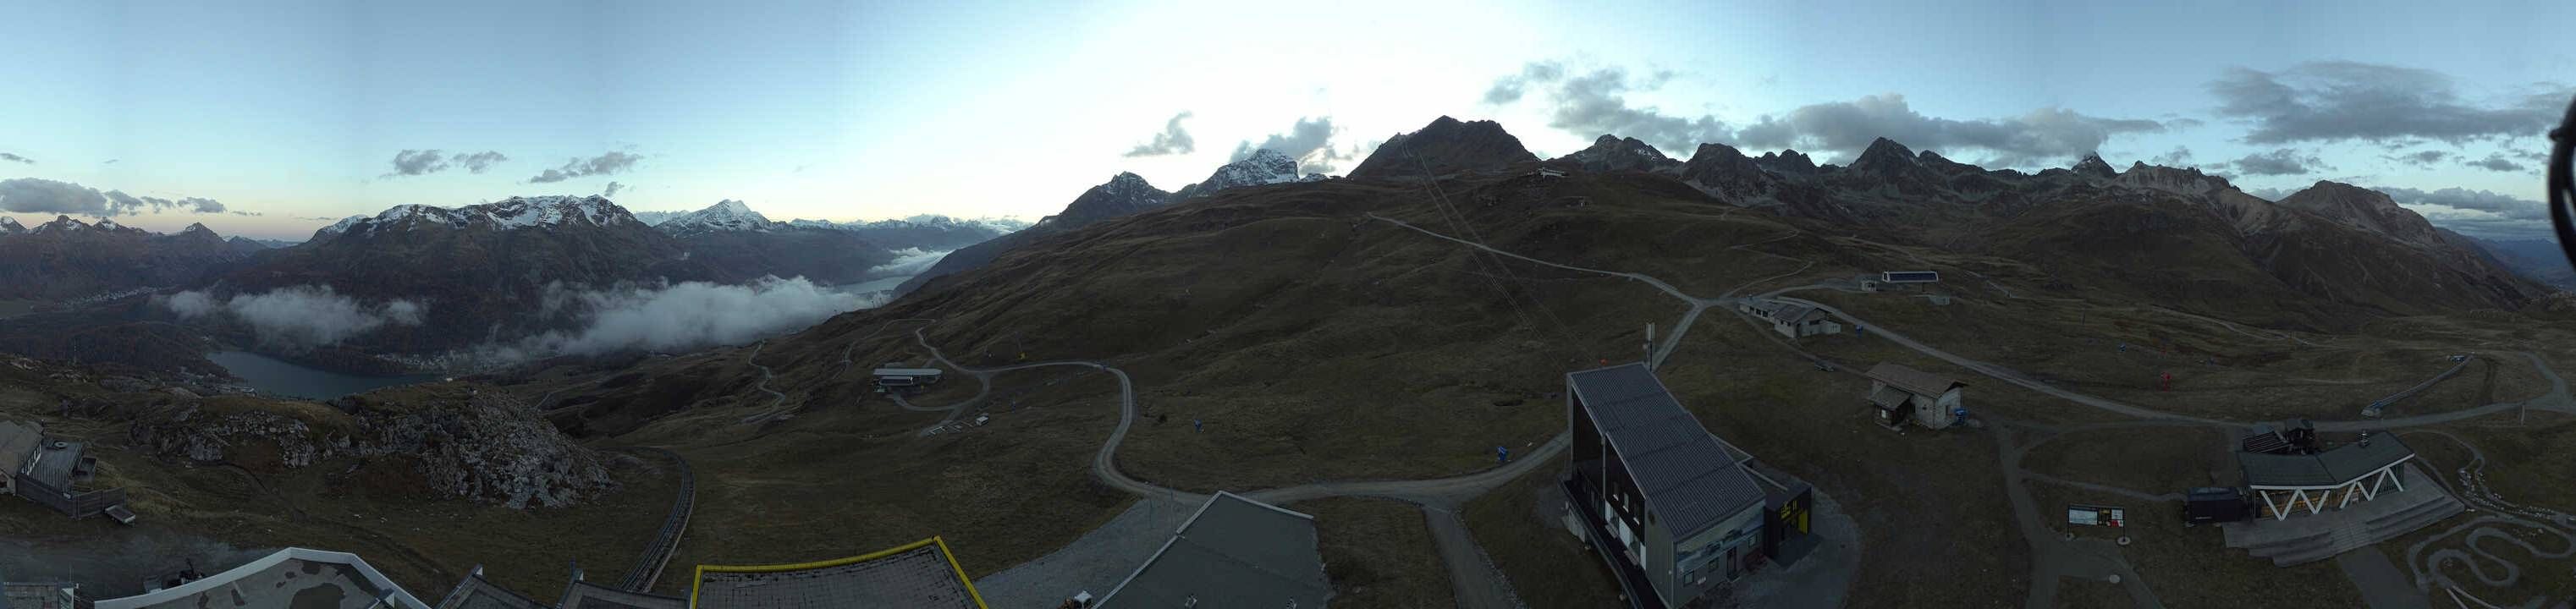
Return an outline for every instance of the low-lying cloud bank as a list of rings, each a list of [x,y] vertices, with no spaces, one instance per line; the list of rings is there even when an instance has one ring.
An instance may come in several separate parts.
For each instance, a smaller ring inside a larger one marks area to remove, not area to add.
[[[516,344],[494,346],[486,356],[504,360],[520,360],[558,355],[590,355],[636,350],[675,352],[720,345],[740,344],[768,336],[808,327],[837,314],[883,304],[884,298],[834,291],[802,278],[786,279],[766,278],[740,286],[692,282],[667,285],[627,286],[603,290],[578,290],[551,285],[543,308],[546,313],[572,315],[583,321],[580,330],[550,332],[521,340]]]
[[[394,300],[372,305],[338,294],[331,287],[306,285],[281,288],[264,293],[235,295],[222,300],[202,291],[184,291],[159,300],[162,305],[184,319],[227,317],[248,325],[264,345],[300,348],[332,344],[388,325],[413,326],[421,324],[427,305],[410,300]]]
[[[927,251],[919,248],[905,248],[892,251],[898,257],[889,263],[869,269],[870,275],[895,276],[909,276],[921,274],[954,250]]]

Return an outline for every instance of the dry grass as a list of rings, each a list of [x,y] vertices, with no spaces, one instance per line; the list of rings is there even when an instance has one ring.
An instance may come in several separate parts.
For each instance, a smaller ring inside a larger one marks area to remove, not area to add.
[[[1334,587],[1333,606],[1363,609],[1423,609],[1455,607],[1452,586],[1426,526],[1421,509],[1411,504],[1381,499],[1337,498],[1297,503],[1286,507],[1314,516],[1325,570]]]
[[[1564,494],[1557,486],[1558,469],[1540,468],[1467,503],[1461,515],[1474,537],[1510,581],[1521,600],[1531,607],[1607,607],[1619,604],[1619,585],[1601,557],[1575,538],[1552,514],[1561,513]]]

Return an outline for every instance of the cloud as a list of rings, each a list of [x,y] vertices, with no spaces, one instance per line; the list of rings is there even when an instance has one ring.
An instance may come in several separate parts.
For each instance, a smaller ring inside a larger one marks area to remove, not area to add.
[[[398,152],[392,160],[393,171],[382,175],[382,178],[423,175],[443,171],[455,166],[463,166],[473,173],[481,174],[490,167],[508,159],[504,154],[493,151],[447,156],[440,150],[434,149],[422,150],[406,149]]]
[[[2456,144],[2492,138],[2543,134],[2573,90],[2565,89],[2507,97],[2482,103],[2463,100],[2449,77],[2429,70],[2345,61],[2309,62],[2272,72],[2233,67],[2207,86],[2220,101],[2219,115],[2251,125],[2243,140],[2254,145],[2349,140],[2385,141],[2406,138],[2419,138]]]
[[[0,211],[24,213],[48,213],[66,215],[110,216],[120,214],[119,207],[113,207],[107,197],[98,191],[78,184],[35,178],[0,179]]]
[[[146,196],[133,196],[114,189],[101,194],[108,200],[108,207],[113,213],[103,215],[136,214],[147,208],[154,213],[161,213],[170,209],[177,209],[184,212],[206,214],[224,213],[228,210],[225,205],[215,200],[198,197],[189,197],[175,200]]]
[[[611,181],[605,186],[603,196],[612,198],[618,195],[622,190],[626,189],[626,185],[615,181]]]
[[[1250,141],[1240,142],[1230,157],[1231,162],[1248,158],[1256,151],[1265,149],[1280,153],[1300,162],[1299,173],[1326,173],[1334,171],[1336,162],[1358,159],[1358,152],[1338,150],[1332,146],[1331,139],[1338,131],[1330,117],[1300,118],[1287,133],[1271,134],[1257,144]]]
[[[1122,156],[1129,157],[1140,157],[1190,153],[1195,151],[1194,139],[1182,124],[1183,120],[1193,117],[1193,112],[1183,110],[1168,120],[1162,132],[1155,134],[1150,142],[1137,145]]]
[[[416,301],[394,300],[372,306],[338,294],[328,286],[299,285],[256,294],[238,294],[222,301],[203,291],[186,291],[156,300],[183,319],[225,317],[249,326],[264,346],[303,348],[333,344],[389,325],[414,326],[421,324],[427,306]]]
[[[2192,157],[2192,153],[2187,147],[2177,145],[2169,152],[2155,156],[2151,160],[2153,164],[2172,167],[2181,167],[2188,166]]]
[[[2471,190],[2455,187],[2427,191],[2409,188],[2381,187],[2377,189],[2401,204],[2442,207],[2486,212],[2506,218],[2530,220],[2547,220],[2549,215],[2545,202],[2523,199],[2485,190]]]
[[[2040,108],[2018,117],[1965,120],[1929,117],[1912,110],[1902,95],[1890,93],[1866,96],[1850,102],[1831,102],[1804,106],[1780,116],[1766,116],[1736,134],[1744,145],[1759,148],[1797,148],[1855,153],[1864,149],[1876,138],[1885,137],[1923,150],[1978,149],[1994,154],[1985,162],[2015,166],[2048,163],[2092,153],[2117,134],[2164,131],[2164,124],[2153,120],[2094,117],[2059,107]]]
[[[2428,167],[2451,156],[2450,151],[2436,150],[2423,150],[2408,153],[2389,155],[2382,155],[2385,159],[2424,167]]]
[[[498,163],[509,160],[506,156],[496,151],[486,151],[481,153],[461,154],[452,157],[451,161],[466,168],[471,173],[480,174]]]
[[[613,174],[631,169],[643,156],[620,151],[612,151],[590,159],[572,158],[560,168],[546,170],[541,174],[528,179],[528,183],[553,183],[577,177]]]
[[[2463,159],[2463,164],[2467,166],[2500,172],[2523,172],[2529,170],[2526,166],[2511,159],[2502,153],[2491,153],[2488,157],[2474,161]]]
[[[595,354],[637,350],[682,351],[717,345],[740,344],[768,336],[807,327],[840,313],[881,305],[884,298],[832,291],[802,278],[788,279],[766,278],[746,285],[722,285],[699,282],[591,291],[565,289],[559,284],[548,286],[547,309],[579,315],[586,319],[580,331],[552,332],[526,339],[515,345],[494,348],[493,358],[518,359],[563,354]]]
[[[235,210],[228,212],[233,215],[251,217],[265,216],[263,212],[255,212]]]
[[[2243,192],[2271,201],[2277,201],[2298,191],[2274,187],[2257,187],[2259,188],[2243,189]]]
[[[27,164],[36,164],[36,161],[16,154],[0,152],[0,160],[11,161]]]
[[[1662,150],[1675,151],[1695,150],[1700,143],[1725,142],[1733,139],[1730,127],[1712,116],[1686,117],[1666,114],[1656,107],[1632,107],[1624,96],[1631,91],[1652,91],[1672,77],[1672,72],[1661,71],[1651,74],[1642,82],[1632,84],[1626,71],[1618,68],[1604,68],[1556,82],[1552,92],[1554,107],[1550,114],[1549,126],[1586,138],[1607,134],[1636,138]]]
[[[893,252],[898,257],[889,263],[869,269],[869,274],[880,276],[904,276],[917,275],[926,270],[953,250],[939,250],[933,251],[916,248],[904,248]]]
[[[1550,61],[1528,63],[1520,74],[1498,78],[1484,95],[1484,101],[1489,104],[1501,105],[1518,101],[1525,95],[1526,87],[1532,83],[1552,83],[1562,78],[1563,68],[1561,64]]]
[[[2215,168],[2248,175],[2270,176],[2281,175],[2301,175],[2333,169],[2316,156],[2285,148],[2263,153],[2252,153],[2233,161],[2218,164]]]

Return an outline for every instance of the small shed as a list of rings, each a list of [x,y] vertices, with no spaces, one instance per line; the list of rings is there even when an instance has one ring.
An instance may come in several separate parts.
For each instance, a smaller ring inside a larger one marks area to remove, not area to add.
[[[1955,424],[1962,409],[1962,394],[1965,384],[1949,377],[1922,371],[1896,363],[1883,362],[1872,367],[1865,375],[1874,381],[1865,399],[1877,411],[1880,424],[1893,428],[1909,420],[1921,426],[1932,429],[1942,429]]]

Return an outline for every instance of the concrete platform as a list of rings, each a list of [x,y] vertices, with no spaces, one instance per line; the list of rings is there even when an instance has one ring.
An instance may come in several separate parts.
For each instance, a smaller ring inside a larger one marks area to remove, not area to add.
[[[2376,500],[2358,501],[2340,509],[2331,508],[2316,514],[2299,513],[2283,520],[2260,517],[2248,521],[2222,524],[2227,547],[2245,549],[2253,557],[2269,559],[2280,567],[2324,560],[2353,549],[2366,547],[2419,529],[2464,511],[2466,507],[2420,470],[2420,465],[2411,463],[2398,469],[2405,491],[2383,490]]]

